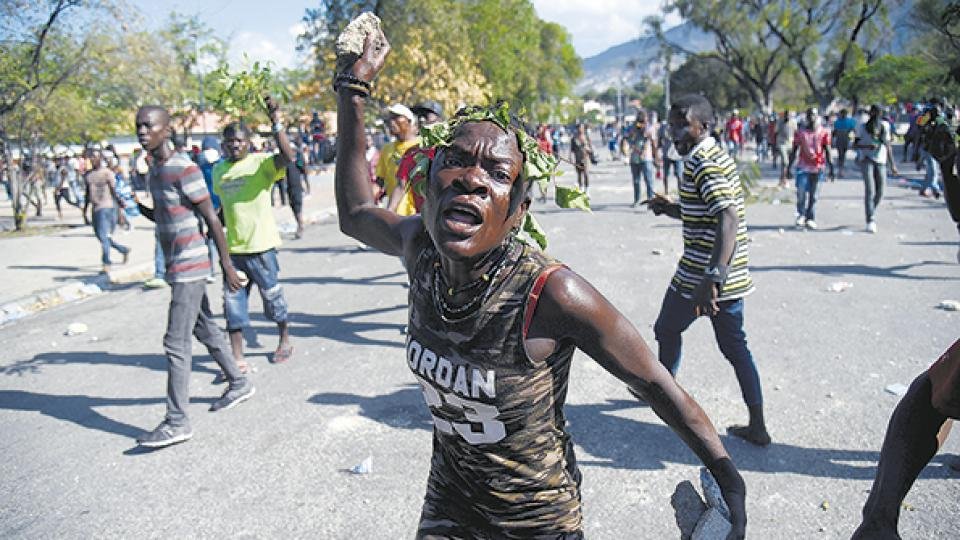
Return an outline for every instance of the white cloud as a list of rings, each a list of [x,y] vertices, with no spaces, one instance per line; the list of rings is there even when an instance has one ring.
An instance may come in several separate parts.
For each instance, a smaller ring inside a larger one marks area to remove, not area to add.
[[[280,43],[258,32],[242,31],[232,37],[228,55],[228,61],[231,66],[241,67],[245,65],[244,53],[249,63],[256,61],[265,62],[272,62],[276,67],[287,68],[295,66],[298,62],[298,55],[295,50],[292,38]]]
[[[574,46],[578,54],[585,58],[599,53],[611,47],[639,37],[646,30],[643,20],[646,16],[660,14],[660,1],[589,0],[533,0],[536,11],[542,19],[558,23],[566,27],[571,34]],[[680,21],[674,14],[667,18],[668,27]]]

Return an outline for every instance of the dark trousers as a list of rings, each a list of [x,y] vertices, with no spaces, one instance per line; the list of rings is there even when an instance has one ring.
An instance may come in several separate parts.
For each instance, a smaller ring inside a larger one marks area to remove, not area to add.
[[[205,292],[205,280],[200,280],[183,283],[175,282],[171,284],[171,300],[169,308],[167,329],[163,339],[163,343],[168,362],[167,409],[166,421],[173,425],[185,425],[189,423],[186,411],[189,404],[189,389],[192,364],[192,350],[191,333],[203,344],[231,383],[245,378],[236,365],[224,336],[213,320],[207,296]]]
[[[762,404],[762,392],[758,373],[752,355],[747,346],[746,336],[743,327],[743,315],[744,301],[741,299],[719,302],[720,311],[717,315],[710,318],[719,347],[723,355],[732,365],[741,388],[743,399],[747,406]],[[655,336],[659,346],[659,361],[676,377],[681,358],[682,334],[697,318],[694,303],[669,287],[664,298],[660,313],[654,327]]]

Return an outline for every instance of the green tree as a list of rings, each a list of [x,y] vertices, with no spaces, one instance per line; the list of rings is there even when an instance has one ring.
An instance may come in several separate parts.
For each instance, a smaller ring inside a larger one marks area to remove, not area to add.
[[[866,64],[846,72],[839,85],[840,95],[859,103],[874,103],[891,104],[905,100],[916,100],[928,95],[938,87],[942,88],[946,70],[938,65],[932,64],[914,56],[901,56],[885,55],[870,64]]]
[[[780,44],[786,47],[790,60],[799,70],[813,97],[821,108],[826,108],[836,96],[840,82],[845,72],[855,60],[860,51],[876,47],[883,32],[889,25],[886,15],[886,2],[882,0],[805,0],[798,2],[782,2],[774,0],[748,0],[737,4],[746,6],[748,16],[762,22],[766,29],[778,38]]]
[[[787,67],[789,60],[789,51],[774,31],[766,27],[763,21],[744,13],[742,2],[731,0],[708,2],[696,0],[673,0],[664,5],[664,13],[677,12],[681,17],[712,35],[715,39],[716,51],[708,54],[728,68],[731,74],[758,107],[767,110],[772,109],[772,94],[777,81]],[[690,56],[697,54],[678,43],[668,41],[662,30],[662,18],[647,18],[647,24],[665,46]]]
[[[569,96],[572,84],[581,74],[580,62],[570,43],[570,37],[562,27],[539,20],[529,0],[399,0],[392,2],[375,2],[359,0],[323,0],[319,8],[307,10],[303,20],[306,31],[299,37],[298,48],[312,53],[316,61],[316,83],[303,85],[294,95],[310,96],[331,109],[335,104],[334,95],[328,91],[335,64],[334,45],[336,37],[352,18],[367,9],[378,15],[393,49],[390,60],[378,80],[374,98],[384,102],[399,101],[410,102],[428,98],[439,101],[450,112],[463,103],[482,103],[503,99],[526,108],[536,116],[556,114],[558,98]]]
[[[693,93],[703,95],[719,110],[728,110],[745,105],[751,101],[749,93],[742,87],[723,62],[719,61],[715,56],[707,54],[689,56],[684,63],[670,75],[670,87],[684,93]]]

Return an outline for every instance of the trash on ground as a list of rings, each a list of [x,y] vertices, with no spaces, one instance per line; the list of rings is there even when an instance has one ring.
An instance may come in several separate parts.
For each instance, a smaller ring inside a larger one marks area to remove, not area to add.
[[[903,396],[907,392],[908,388],[907,386],[901,383],[892,383],[894,384],[887,385],[884,390],[888,393],[899,396]]]
[[[354,466],[350,469],[350,473],[359,475],[366,474],[370,474],[372,471],[372,456],[368,456],[368,457],[358,464]]]
[[[662,250],[658,249],[653,249],[651,252],[652,255],[661,255],[663,254]]]
[[[72,336],[82,334],[88,332],[88,327],[86,324],[79,322],[75,322],[68,325],[65,335]]]
[[[853,287],[853,284],[849,282],[840,281],[836,282],[830,284],[826,290],[829,292],[838,292],[836,293],[842,292]]]
[[[947,311],[960,311],[960,301],[954,300],[943,300],[938,304],[937,308]]]

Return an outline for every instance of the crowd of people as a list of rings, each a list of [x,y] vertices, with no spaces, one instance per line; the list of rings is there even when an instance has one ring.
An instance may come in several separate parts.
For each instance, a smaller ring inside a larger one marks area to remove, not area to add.
[[[256,285],[267,318],[277,325],[279,337],[272,363],[288,362],[294,353],[277,252],[281,239],[273,213],[275,189],[294,211],[298,237],[303,234],[302,205],[309,167],[335,162],[335,191],[341,231],[386,255],[400,257],[410,283],[406,360],[422,390],[434,424],[432,459],[417,537],[513,538],[524,537],[581,538],[580,475],[563,412],[573,352],[580,348],[672,427],[715,477],[730,511],[731,537],[743,538],[747,526],[746,485],[705,412],[675,381],[682,354],[682,334],[703,315],[711,322],[718,347],[735,372],[748,420],[727,432],[762,448],[770,444],[760,378],[744,329],[744,302],[752,292],[744,196],[739,169],[751,142],[758,162],[778,168],[781,182],[796,179],[796,226],[816,230],[816,206],[821,185],[842,172],[851,151],[863,177],[866,229],[874,234],[887,171],[898,174],[892,147],[896,123],[881,106],[824,118],[816,109],[743,119],[736,109],[721,121],[703,96],[688,95],[675,99],[662,122],[653,111],[639,111],[628,127],[607,126],[600,132],[611,159],[629,166],[633,187],[632,206],[682,221],[683,251],[666,289],[654,327],[655,353],[631,322],[583,278],[518,235],[531,205],[533,183],[553,176],[559,158],[572,161],[580,190],[590,193],[590,168],[600,162],[587,125],[529,127],[503,106],[465,107],[448,118],[438,102],[392,103],[382,112],[388,142],[365,124],[371,84],[386,62],[389,46],[383,33],[366,40],[362,56],[335,78],[338,106],[336,148],[318,114],[298,130],[287,129],[277,103],[265,98],[271,136],[256,148],[251,127],[235,121],[190,150],[173,140],[168,109],[157,105],[142,106],[136,113],[136,135],[142,150],[133,153],[124,172],[114,148],[88,148],[83,156],[52,159],[55,200],[80,206],[101,244],[103,268],[109,270],[113,250],[126,261],[131,250],[113,239],[113,227],[140,214],[156,224],[156,273],[146,285],[171,288],[163,346],[168,361],[166,415],[159,425],[136,439],[141,446],[156,448],[183,442],[194,436],[188,412],[192,333],[221,368],[227,387],[210,411],[228,410],[256,394],[243,349],[242,329],[250,325],[249,297]],[[917,379],[893,416],[858,538],[895,537],[900,504],[918,473],[943,441],[951,418],[960,418],[960,341]],[[939,198],[944,184],[953,219],[960,224],[952,109],[933,99],[909,113],[911,158],[927,170],[920,194]],[[227,334],[215,322],[206,289],[220,267]]]

